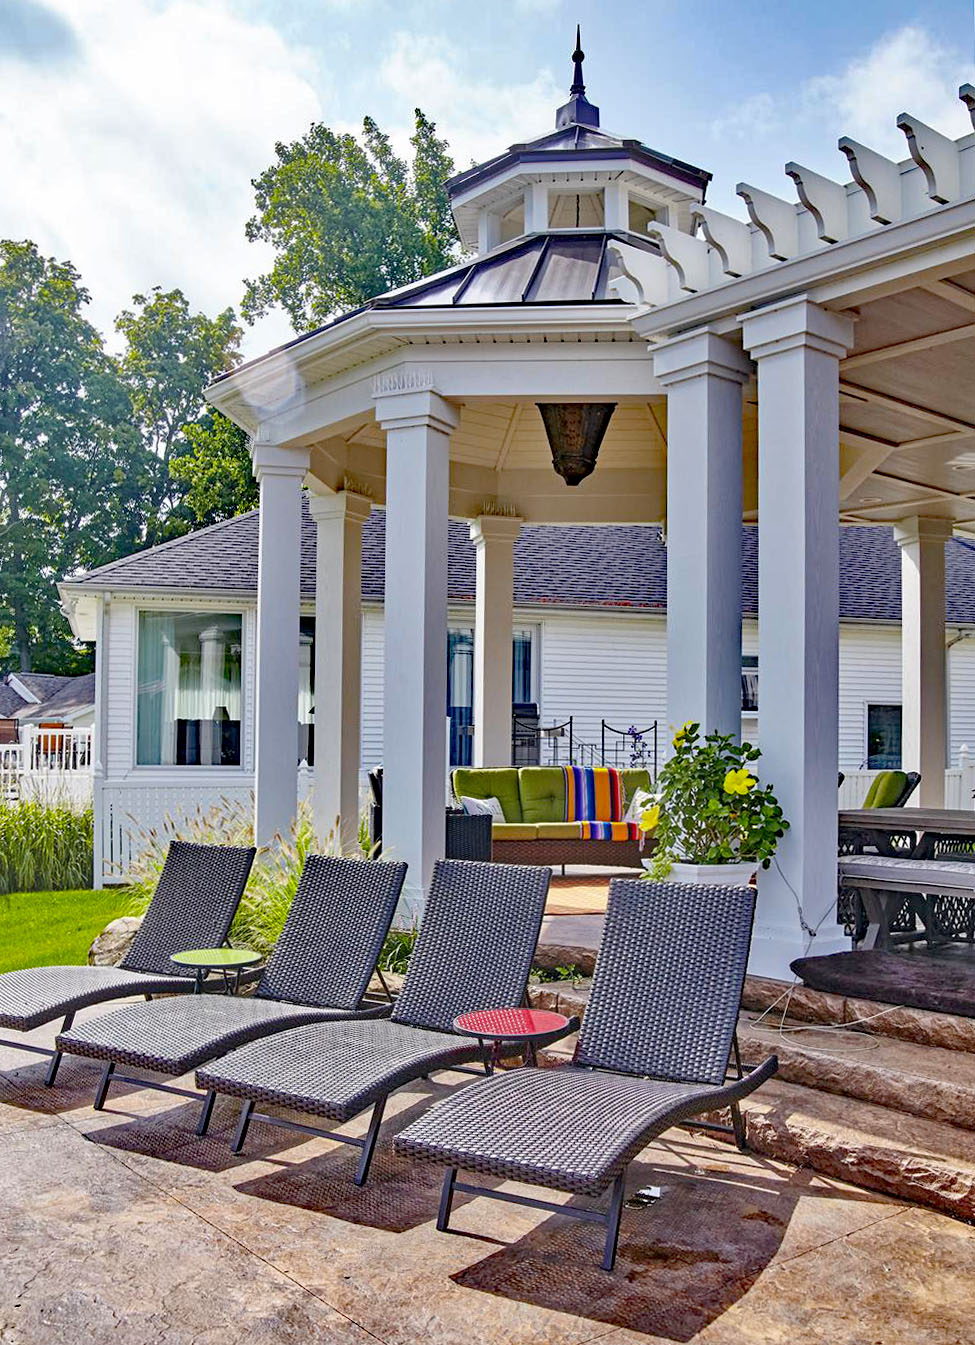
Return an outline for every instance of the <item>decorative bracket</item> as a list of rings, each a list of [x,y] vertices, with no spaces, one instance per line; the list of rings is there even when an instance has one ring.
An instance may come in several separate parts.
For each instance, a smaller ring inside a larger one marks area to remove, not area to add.
[[[714,248],[720,259],[725,274],[737,278],[752,271],[752,235],[747,225],[741,221],[707,206],[700,206],[692,210],[692,218],[700,224],[705,239]]]
[[[848,236],[847,200],[845,187],[792,161],[785,165],[785,172],[795,182],[800,202],[815,220],[818,238],[827,243],[836,243]]]
[[[750,218],[765,238],[770,256],[777,260],[788,260],[798,254],[798,230],[795,204],[744,183],[739,183],[735,191],[745,201]]]
[[[947,204],[960,196],[960,175],[957,146],[954,141],[908,114],[904,113],[897,117],[897,125],[906,135],[911,156],[924,173],[928,196],[937,204]]]
[[[838,147],[847,157],[853,178],[866,195],[871,219],[881,224],[887,225],[900,219],[902,210],[899,164],[848,137],[842,137],[838,142]]]
[[[623,273],[624,280],[633,286],[639,294],[636,301],[653,307],[667,302],[669,297],[668,276],[668,266],[663,258],[653,253],[611,239],[608,243],[608,249]],[[617,280],[611,280],[609,286],[610,290],[617,291]],[[617,294],[621,299],[626,297],[622,294]]]
[[[648,226],[648,235],[659,245],[664,258],[675,270],[680,289],[696,293],[709,287],[709,262],[708,245],[704,240],[665,225],[654,222]]]

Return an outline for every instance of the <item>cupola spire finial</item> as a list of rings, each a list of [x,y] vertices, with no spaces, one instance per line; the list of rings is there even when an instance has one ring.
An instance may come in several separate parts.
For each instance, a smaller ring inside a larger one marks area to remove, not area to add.
[[[582,68],[585,54],[581,48],[581,25],[577,24],[576,43],[572,58],[574,65],[574,76],[570,91],[570,96],[585,95],[585,86]]]
[[[556,128],[561,129],[568,126],[581,125],[595,128],[599,126],[599,109],[586,99],[583,72],[583,63],[585,56],[581,46],[581,25],[577,25],[575,49],[572,56],[573,64],[573,81],[569,91],[569,101],[557,110],[556,119]]]

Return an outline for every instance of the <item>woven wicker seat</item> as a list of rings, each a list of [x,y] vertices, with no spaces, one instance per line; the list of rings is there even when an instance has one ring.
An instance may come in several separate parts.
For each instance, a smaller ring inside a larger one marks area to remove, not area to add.
[[[453,1018],[470,1009],[520,1003],[524,996],[550,881],[550,870],[444,860],[436,865],[421,927],[401,994],[389,1021],[319,1023],[276,1034],[273,1039],[243,1047],[197,1073],[199,1087],[244,1099],[233,1150],[239,1153],[253,1118],[289,1128],[293,1123],[254,1110],[256,1103],[281,1105],[312,1115],[344,1122],[372,1104],[373,1113],[366,1139],[315,1130],[363,1149],[355,1179],[360,1186],[366,1179],[388,1093],[435,1069],[459,1066],[482,1055],[480,1044],[452,1032]]]
[[[58,1035],[59,1050],[108,1062],[94,1104],[100,1110],[112,1078],[132,1080],[132,1076],[116,1074],[115,1066],[121,1064],[176,1076],[262,1036],[323,1019],[347,1017],[363,1013],[389,1012],[385,1006],[363,1009],[362,1002],[392,920],[407,869],[404,863],[373,863],[312,854],[306,859],[288,917],[253,997],[200,997],[132,1005]],[[205,1132],[214,1100],[208,1097],[200,1121],[200,1133]],[[163,1086],[162,1091],[173,1091],[196,1098],[196,1094]],[[160,1088],[159,1083],[137,1079],[148,1086]]]
[[[133,995],[187,992],[194,988],[194,971],[171,964],[170,955],[186,948],[220,946],[225,941],[251,869],[255,853],[251,847],[205,846],[177,841],[171,842],[157,888],[140,928],[119,967],[81,966],[31,968],[0,974],[0,1026],[26,1032],[58,1018],[64,1018],[63,1030],[69,1028],[75,1013],[83,1007]],[[61,1051],[7,1040],[4,1044],[52,1058],[46,1082],[53,1085],[61,1058]]]
[[[455,1190],[500,1198],[605,1224],[607,1231],[603,1267],[613,1269],[627,1165],[649,1140],[675,1123],[730,1105],[737,1139],[743,1148],[746,1135],[737,1102],[775,1072],[778,1063],[772,1056],[748,1075],[725,1082],[747,962],[755,894],[748,888],[698,887],[616,879],[611,882],[606,925],[573,1065],[554,1070],[523,1070],[489,1079],[440,1103],[395,1137],[397,1153],[448,1166],[437,1227],[446,1229]],[[609,1212],[569,1207],[456,1181],[458,1168],[594,1197],[613,1184]]]

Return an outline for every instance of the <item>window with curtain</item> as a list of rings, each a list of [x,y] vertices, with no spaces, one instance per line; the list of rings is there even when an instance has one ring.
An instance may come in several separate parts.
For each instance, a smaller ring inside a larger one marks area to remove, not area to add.
[[[741,687],[741,711],[747,713],[754,713],[758,711],[758,657],[753,655],[742,655]]]
[[[314,679],[315,657],[315,618],[302,616],[300,623],[299,646],[298,746],[298,763],[305,762],[310,766],[314,766]]]
[[[514,629],[513,634],[512,700],[515,705],[531,703],[533,699],[532,670],[532,629]]]
[[[136,764],[160,766],[237,766],[241,765],[242,669],[242,616],[238,614],[142,611],[139,615],[137,690]]]

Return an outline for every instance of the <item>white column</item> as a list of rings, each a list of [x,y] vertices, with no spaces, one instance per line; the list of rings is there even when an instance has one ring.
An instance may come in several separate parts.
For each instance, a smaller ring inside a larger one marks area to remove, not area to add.
[[[752,364],[737,345],[705,329],[675,338],[654,351],[654,373],[667,389],[667,622],[668,722],[676,728],[688,720],[699,722],[705,733],[716,731],[740,738],[741,676],[742,454],[742,386],[751,377]]]
[[[756,974],[788,979],[790,960],[802,954],[811,940],[802,923],[820,930],[811,948],[815,955],[839,950],[848,945],[835,921],[837,840],[839,556],[838,448],[839,432],[838,385],[840,360],[853,342],[853,322],[798,296],[742,317],[744,343],[758,363],[759,425],[759,736],[763,754],[759,767],[763,780],[773,785],[790,826],[769,869],[759,872],[759,897],[750,968]]]
[[[343,849],[352,849],[357,839],[359,799],[361,691],[361,567],[363,527],[370,515],[371,503],[366,497],[349,491],[327,495],[310,492],[310,512],[317,525],[315,695],[315,781],[313,799],[315,830],[320,839],[328,836],[339,820],[339,838]]]
[[[108,703],[109,635],[111,620],[111,601],[108,595],[96,598],[95,685],[94,698],[94,717],[92,735],[93,871],[93,883],[95,890],[104,888],[105,862],[109,852],[105,834],[104,786],[107,767],[108,725],[107,707]]]
[[[252,449],[254,473],[260,485],[260,503],[255,730],[255,837],[258,844],[266,844],[277,833],[287,835],[297,813],[298,709],[302,485],[309,461],[309,451],[258,443]]]
[[[446,669],[447,625],[447,540],[449,473],[449,437],[458,422],[457,412],[433,390],[427,371],[409,369],[376,379],[376,418],[386,432],[386,493],[383,850],[409,865],[403,900],[415,918],[420,914],[435,860],[443,855],[445,839]]]
[[[510,766],[511,761],[513,597],[513,552],[522,522],[517,518],[481,515],[470,524],[470,535],[475,547],[476,568],[473,699],[474,730],[473,765],[486,767]]]
[[[223,631],[217,624],[200,631],[200,669],[199,702],[201,707],[200,720],[200,762],[204,765],[219,765],[222,746],[220,724],[215,715],[224,681],[225,640]]]
[[[901,631],[902,657],[902,768],[921,773],[921,783],[909,802],[923,807],[944,808],[945,770],[947,765],[945,615],[945,545],[952,535],[952,523],[943,520],[915,517],[903,520],[893,531],[901,550],[902,602]]]

